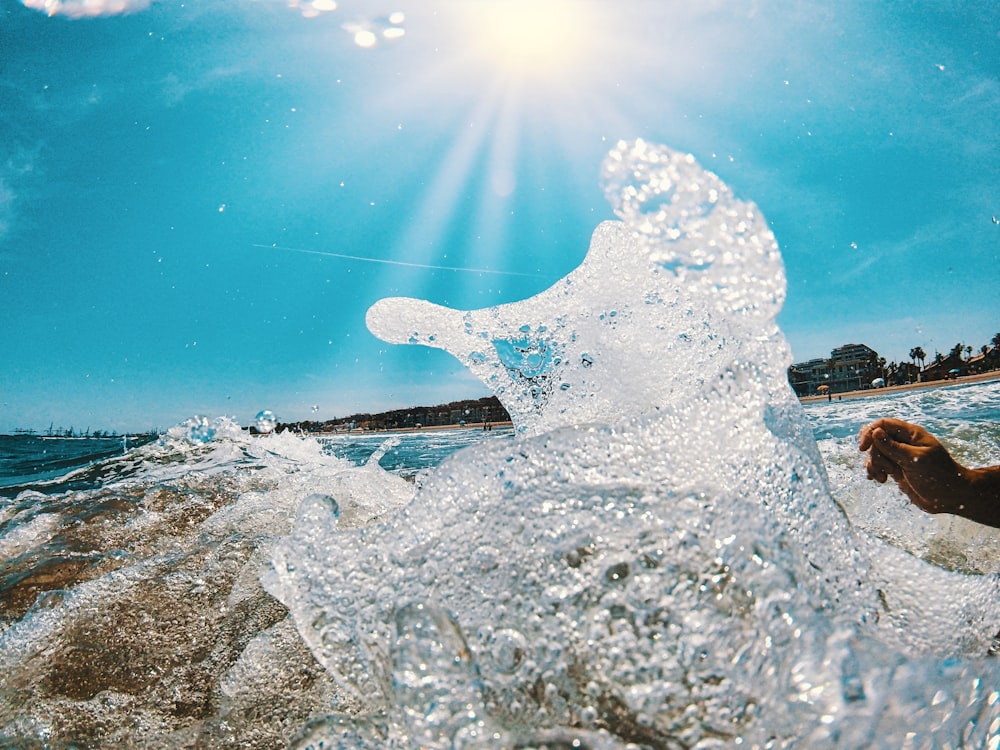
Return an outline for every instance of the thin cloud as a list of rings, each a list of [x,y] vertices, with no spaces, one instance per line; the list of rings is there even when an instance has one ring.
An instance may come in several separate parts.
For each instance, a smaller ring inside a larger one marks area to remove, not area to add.
[[[25,149],[19,149],[16,153],[0,163],[0,242],[8,236],[15,226],[17,217],[17,209],[20,201],[17,185],[21,178],[33,171],[34,155]]]
[[[918,226],[907,236],[897,241],[876,241],[870,249],[862,248],[858,251],[856,263],[842,265],[841,271],[832,276],[833,283],[847,284],[866,274],[872,266],[880,265],[903,256],[914,255],[922,259],[940,253],[943,248],[958,247],[962,239],[962,229],[949,222],[942,220],[937,222]]]
[[[260,244],[254,243],[253,247],[258,248],[279,250],[370,263],[405,267],[417,269],[436,270],[494,275],[540,278],[537,274],[481,268],[459,267],[401,261],[374,257],[352,255],[325,251]]]
[[[15,196],[12,190],[2,175],[0,175],[0,240],[4,239],[9,231],[14,209]]]
[[[190,80],[185,80],[173,73],[168,74],[162,81],[162,97],[166,106],[171,107],[178,105],[190,94],[210,89],[241,74],[244,70],[235,66],[222,66],[210,70]]]

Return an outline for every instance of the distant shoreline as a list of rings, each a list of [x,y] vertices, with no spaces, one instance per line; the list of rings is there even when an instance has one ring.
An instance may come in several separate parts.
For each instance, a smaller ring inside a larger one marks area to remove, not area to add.
[[[432,425],[417,427],[407,427],[376,429],[370,429],[356,428],[352,430],[347,430],[327,432],[319,432],[307,433],[314,437],[321,438],[342,435],[361,435],[405,433],[451,430],[484,430],[485,423],[475,423],[439,425]],[[509,428],[514,426],[511,421],[489,422],[490,428]]]
[[[800,402],[807,403],[881,396],[892,393],[922,389],[947,387],[1000,380],[1000,369],[989,372],[957,377],[953,379],[936,380],[900,385],[894,385],[877,388],[871,388],[827,395],[821,394],[799,397]]]

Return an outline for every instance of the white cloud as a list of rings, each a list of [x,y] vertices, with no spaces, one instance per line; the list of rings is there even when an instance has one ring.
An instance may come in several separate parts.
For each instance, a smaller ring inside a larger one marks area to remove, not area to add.
[[[105,16],[113,16],[143,10],[149,6],[153,0],[21,0],[25,6],[45,13],[50,16],[63,16],[71,18],[89,18]]]
[[[21,0],[24,6],[45,13],[50,16],[60,16],[77,19],[116,16],[145,10],[157,0]],[[288,6],[299,11],[309,19],[337,9],[336,0],[286,0]]]

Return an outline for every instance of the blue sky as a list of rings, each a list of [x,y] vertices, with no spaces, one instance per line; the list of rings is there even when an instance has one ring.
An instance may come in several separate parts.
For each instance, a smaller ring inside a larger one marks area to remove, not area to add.
[[[1000,175],[1000,13],[993,2],[788,2],[629,0],[468,0],[171,2],[3,0],[0,13],[0,433],[17,427],[138,430],[167,427],[195,414],[234,416],[245,425],[264,407],[288,422],[483,396],[483,387],[444,352],[383,344],[365,330],[364,311],[385,295],[417,296],[454,307],[475,308],[530,297],[579,264],[596,223],[612,216],[598,181],[600,161],[618,139],[640,137],[689,152],[763,210],[777,237],[787,267],[788,297],[779,321],[798,361],[827,354],[840,343],[867,343],[890,360],[904,359],[913,346],[946,352],[958,341],[980,347],[1000,328]]]

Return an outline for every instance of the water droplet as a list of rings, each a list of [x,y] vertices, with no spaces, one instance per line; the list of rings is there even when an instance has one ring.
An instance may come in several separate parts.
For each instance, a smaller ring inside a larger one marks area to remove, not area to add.
[[[273,431],[277,423],[277,419],[273,412],[265,409],[257,413],[254,424],[255,429],[260,433],[266,434]]]

